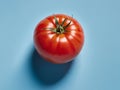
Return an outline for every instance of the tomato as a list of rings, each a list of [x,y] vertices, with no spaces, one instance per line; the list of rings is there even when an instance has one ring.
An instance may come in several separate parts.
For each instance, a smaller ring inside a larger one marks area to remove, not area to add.
[[[56,14],[47,17],[38,23],[38,24],[35,29],[34,34],[34,44],[36,49],[41,56],[46,60],[53,63],[57,64],[61,64],[66,63],[71,61],[78,55],[82,48],[84,43],[84,33],[82,28],[79,22],[72,17],[64,14]]]

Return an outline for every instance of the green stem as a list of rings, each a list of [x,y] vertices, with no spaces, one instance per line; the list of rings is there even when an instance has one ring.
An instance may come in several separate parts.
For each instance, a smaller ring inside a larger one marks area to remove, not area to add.
[[[57,16],[54,16],[56,28],[45,28],[43,29],[53,30],[51,31],[58,33],[56,34],[61,34],[65,32],[66,32],[66,28],[71,24],[71,19],[70,22],[65,26],[63,26],[66,21],[68,18],[65,18],[61,24],[59,24],[59,22],[56,17]]]

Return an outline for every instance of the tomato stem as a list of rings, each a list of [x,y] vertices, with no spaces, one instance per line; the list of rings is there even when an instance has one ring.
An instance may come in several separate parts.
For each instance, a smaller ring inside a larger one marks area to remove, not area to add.
[[[68,18],[65,18],[61,24],[60,25],[55,15],[54,17],[56,26],[56,29],[54,31],[59,34],[61,34],[65,32],[67,27],[71,24],[71,19],[70,22],[65,26],[63,26],[66,21]]]
[[[56,32],[60,34],[60,33],[64,33],[65,31],[65,29],[60,25],[58,25],[57,29],[56,27]]]
[[[64,24],[68,18],[65,18],[61,24],[60,25],[56,17],[57,16],[54,16],[56,28],[44,28],[42,29],[47,29],[57,33],[57,34],[61,34],[65,32],[66,32],[66,28],[70,25],[72,21],[70,19],[70,21],[65,27]]]

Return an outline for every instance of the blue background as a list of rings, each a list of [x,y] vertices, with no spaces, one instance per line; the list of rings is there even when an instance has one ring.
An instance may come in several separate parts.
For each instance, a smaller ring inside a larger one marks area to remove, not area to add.
[[[120,0],[0,0],[0,90],[120,90],[120,33]],[[47,62],[42,59],[37,53],[34,48],[33,39],[33,35],[34,29],[37,23],[45,17],[49,15],[55,14],[58,13],[62,13],[66,14],[71,15],[78,20],[81,24],[84,30],[85,36],[85,41],[84,46],[80,54],[76,57],[74,61],[66,64],[60,65],[55,65]]]

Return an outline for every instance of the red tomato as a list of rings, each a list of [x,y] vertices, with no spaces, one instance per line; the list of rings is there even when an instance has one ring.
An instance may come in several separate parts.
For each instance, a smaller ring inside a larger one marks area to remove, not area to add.
[[[84,41],[84,35],[83,30],[80,24],[73,18],[67,15],[61,14],[56,14],[47,17],[38,23],[38,24],[35,29],[34,36],[34,41],[35,47],[38,52],[42,57],[48,61],[52,62],[53,63],[59,64],[66,63],[71,61],[78,55],[82,48]]]

